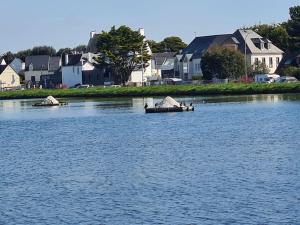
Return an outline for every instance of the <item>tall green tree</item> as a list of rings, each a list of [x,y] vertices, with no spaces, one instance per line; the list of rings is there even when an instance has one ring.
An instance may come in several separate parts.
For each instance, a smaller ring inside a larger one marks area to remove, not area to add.
[[[278,24],[269,25],[267,24],[263,24],[261,25],[256,25],[252,27],[250,27],[250,29],[255,30],[259,35],[272,41],[274,45],[280,48],[281,50],[286,51],[288,50],[289,44],[289,35],[284,25]]]
[[[50,46],[36,46],[38,47],[34,47],[31,51],[31,54],[34,55],[47,55],[52,56],[56,55],[56,51],[55,48],[54,48]]]
[[[148,45],[144,40],[146,38],[138,32],[134,31],[130,28],[126,26],[122,26],[117,29],[114,25],[109,32],[103,31],[97,38],[97,46],[98,50],[101,54],[97,60],[100,65],[106,65],[114,70],[114,79],[115,83],[120,84],[125,84],[128,80],[133,71],[137,68],[141,68],[143,63],[143,68],[148,67],[147,63],[151,57],[147,49]]]
[[[161,49],[162,49],[166,52],[180,52],[178,51],[182,50],[187,47],[187,44],[183,42],[181,38],[179,37],[174,36],[166,38],[160,43]]]
[[[203,74],[203,78],[206,80],[212,80],[213,78],[224,79],[228,78],[233,79],[237,79],[244,75],[245,71],[244,67],[245,63],[243,55],[239,51],[220,46],[214,46],[207,51],[202,58],[201,63],[201,67]]]
[[[168,37],[164,39],[164,40],[160,42],[156,42],[152,40],[148,41],[149,45],[150,46],[153,53],[170,52],[178,52],[181,50],[182,50],[187,47],[187,44],[183,42],[181,38],[180,37],[172,36],[173,37]]]
[[[290,8],[290,20],[286,23],[285,24],[287,31],[290,37],[290,50],[293,51],[299,51],[300,49],[300,6],[297,6]]]
[[[76,46],[73,50],[76,52],[83,52],[83,53],[87,52],[87,46],[85,45],[80,45]]]

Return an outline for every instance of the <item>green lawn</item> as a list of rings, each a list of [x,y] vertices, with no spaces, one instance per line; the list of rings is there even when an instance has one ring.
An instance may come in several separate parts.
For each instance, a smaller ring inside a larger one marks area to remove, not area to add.
[[[19,99],[42,98],[51,95],[58,98],[75,97],[83,97],[87,98],[92,97],[132,97],[155,96],[189,96],[222,95],[266,94],[287,93],[300,93],[300,83],[292,83],[290,84],[218,84],[198,86],[194,85],[180,86],[168,86],[146,87],[131,87],[109,88],[100,88],[78,89],[64,89],[48,90],[44,89],[32,90],[26,90],[14,91],[0,92],[0,99]]]

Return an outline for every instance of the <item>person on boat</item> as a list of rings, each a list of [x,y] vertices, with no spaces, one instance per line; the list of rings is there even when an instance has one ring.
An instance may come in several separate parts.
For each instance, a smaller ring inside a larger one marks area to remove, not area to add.
[[[146,103],[144,107],[146,110],[148,108],[148,104]]]

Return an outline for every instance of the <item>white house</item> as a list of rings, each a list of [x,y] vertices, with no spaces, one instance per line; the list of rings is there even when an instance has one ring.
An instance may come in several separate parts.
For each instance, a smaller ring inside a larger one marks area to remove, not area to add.
[[[238,30],[232,34],[214,35],[210,36],[196,37],[181,53],[176,56],[175,61],[174,70],[175,68],[175,76],[181,78],[185,80],[191,80],[193,77],[202,76],[201,64],[201,60],[202,56],[206,53],[208,49],[214,46],[222,46],[238,50],[244,55],[245,53],[245,42],[246,44],[246,54],[247,64],[254,66],[260,62],[265,64],[269,69],[271,74],[275,73],[282,59],[284,52],[277,47],[269,40],[262,37],[255,32],[251,30]]]
[[[5,61],[2,61],[0,67],[0,89],[11,88],[15,88],[20,86],[20,78],[18,74],[16,72],[10,65],[6,65]]]
[[[83,73],[85,72],[92,71],[96,70],[93,64],[94,59],[92,58],[96,56],[97,55],[90,53],[85,54],[65,55],[65,61],[63,66],[62,67],[62,84],[67,87],[71,87],[79,84],[82,85],[83,83]]]
[[[247,61],[248,65],[257,65],[258,63],[262,63],[266,65],[269,70],[269,74],[274,74],[278,67],[283,57],[284,52],[274,45],[271,41],[267,39],[262,37],[255,32],[251,30],[243,30],[241,29],[236,31],[233,35],[240,42],[239,49],[243,54],[245,50],[245,41],[247,47],[246,51],[247,55]]]

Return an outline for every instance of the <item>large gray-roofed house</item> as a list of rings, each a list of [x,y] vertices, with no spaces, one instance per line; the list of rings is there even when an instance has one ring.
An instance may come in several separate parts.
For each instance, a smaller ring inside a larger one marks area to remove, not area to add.
[[[284,52],[272,43],[272,41],[262,37],[255,32],[251,30],[238,30],[232,34],[215,35],[209,36],[197,37],[183,50],[181,54],[176,57],[175,62],[175,74],[179,77],[186,79],[192,79],[193,76],[202,76],[201,64],[201,60],[202,56],[206,53],[208,49],[214,46],[222,46],[238,50],[244,55],[245,53],[245,42],[246,44],[246,60],[249,65],[256,65],[260,62],[265,64],[269,69],[271,74],[275,72],[282,58]]]

